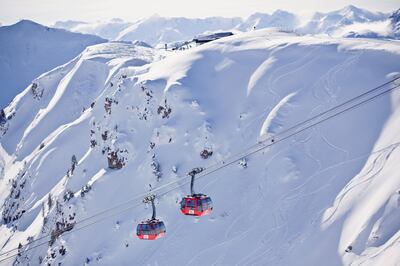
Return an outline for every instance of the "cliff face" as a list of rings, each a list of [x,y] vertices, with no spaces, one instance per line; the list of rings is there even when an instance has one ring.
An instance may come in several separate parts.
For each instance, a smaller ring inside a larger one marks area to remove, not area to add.
[[[400,37],[400,9],[399,9],[393,13],[390,17],[391,22],[395,36],[398,38]]]

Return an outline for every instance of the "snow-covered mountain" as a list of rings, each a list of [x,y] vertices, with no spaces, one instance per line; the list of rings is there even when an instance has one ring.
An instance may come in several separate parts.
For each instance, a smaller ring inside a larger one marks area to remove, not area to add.
[[[114,40],[118,37],[119,33],[128,27],[134,23],[132,23],[123,21],[122,19],[115,18],[109,21],[99,21],[92,23],[77,21],[59,21],[54,24],[54,28],[60,28],[65,29],[69,31],[76,32],[81,32],[81,33],[97,35],[103,38],[110,40]]]
[[[391,24],[393,31],[394,35],[396,38],[400,38],[400,9],[396,10],[398,11],[393,12],[393,13],[390,17]]]
[[[399,74],[400,43],[376,40],[305,37],[268,30],[257,30],[221,39],[186,51],[161,54],[151,48],[124,43],[107,43],[89,47],[76,59],[38,78],[4,110],[7,120],[2,119],[0,197],[2,210],[0,263],[6,265],[40,264],[63,265],[316,265],[395,265],[400,259],[400,229],[398,221],[400,213],[400,178],[398,167],[400,156],[400,96],[397,90],[282,141],[278,133],[304,120],[392,79]],[[196,180],[196,191],[206,193],[213,198],[214,209],[211,215],[199,218],[182,216],[179,211],[179,199],[189,191],[186,174],[194,167],[205,166],[210,169],[262,140],[269,140],[268,136],[277,136],[275,145],[251,156],[236,155],[241,161]],[[141,203],[142,196],[148,194],[150,188],[159,195],[156,215],[166,223],[167,235],[156,241],[140,241],[135,236],[137,223],[149,217],[151,211]],[[7,251],[27,242],[32,244],[18,248],[19,256],[5,261]]]
[[[89,24],[88,22],[72,20],[69,20],[65,21],[58,21],[55,23],[54,23],[53,27],[56,28],[64,29],[69,31],[73,31],[74,28],[79,26],[81,25],[85,25]]]
[[[343,27],[356,23],[369,23],[384,20],[388,15],[378,12],[371,12],[367,10],[358,8],[352,5],[350,5],[339,10],[327,13],[315,13],[311,20],[304,25],[298,28],[299,32],[307,34],[315,34],[319,33],[330,34],[334,32]]]
[[[0,80],[1,84],[0,95],[0,107],[4,107],[35,78],[39,75],[69,61],[81,53],[87,46],[107,41],[96,36],[77,33],[71,33],[64,30],[55,29],[44,26],[28,20],[23,20],[13,25],[0,27]]]
[[[332,35],[337,36],[347,37],[366,38],[381,38],[396,39],[400,38],[400,27],[399,10],[394,12],[384,20],[374,21],[373,22],[355,23],[342,27],[333,32]]]
[[[163,17],[156,15],[132,23],[117,19],[106,22],[96,22],[92,23],[77,21],[59,21],[53,26],[76,32],[95,34],[107,39],[114,40],[134,41],[139,40],[144,41],[153,46],[161,45],[190,40],[197,35],[211,32],[222,31],[249,31],[254,29],[271,28],[277,28],[287,31],[295,31],[301,34],[326,34],[344,37],[355,37],[369,33],[370,37],[379,37],[391,30],[389,18],[390,14],[386,14],[379,12],[373,12],[350,5],[338,10],[326,13],[317,12],[311,18],[304,20],[298,15],[282,10],[278,10],[271,14],[259,13],[255,13],[246,19],[238,18],[233,18],[211,17],[202,19],[198,19],[177,17]],[[390,34],[386,34],[386,38],[391,38]]]
[[[155,15],[154,16],[141,20],[135,23],[121,32],[117,38],[117,40],[123,40],[128,41],[141,40],[153,45],[168,43],[183,40],[191,40],[195,36],[208,31],[230,30],[237,26],[241,22],[241,18],[229,18],[213,17],[202,19],[193,19],[180,17],[168,18]]]
[[[375,22],[365,23],[356,23],[342,27],[338,29],[331,34],[334,36],[358,38],[397,38],[393,34],[391,23],[388,18],[387,20]]]
[[[202,19],[196,19],[177,17],[162,17],[158,15],[153,16],[137,21],[133,23],[124,21],[120,19],[114,19],[110,21],[92,23],[77,21],[59,21],[54,24],[54,27],[64,29],[75,32],[79,32],[97,35],[110,40],[137,41],[143,41],[152,45],[168,43],[186,40],[190,40],[195,36],[207,32],[222,30],[229,30],[234,28],[243,21],[239,18],[231,18],[213,17]]]
[[[271,15],[263,13],[256,13],[252,15],[245,20],[237,27],[242,31],[248,31],[254,29],[254,26],[256,29],[267,28],[272,28],[274,27],[287,30],[294,30],[299,23],[298,19],[296,15],[282,10],[277,10]]]

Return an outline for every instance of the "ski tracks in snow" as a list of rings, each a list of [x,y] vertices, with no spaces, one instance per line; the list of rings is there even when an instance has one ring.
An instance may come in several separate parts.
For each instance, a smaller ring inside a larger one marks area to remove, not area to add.
[[[341,204],[343,200],[349,192],[362,184],[370,181],[380,173],[383,169],[387,161],[393,152],[398,146],[392,146],[389,151],[385,150],[380,153],[374,160],[371,165],[370,169],[368,169],[366,173],[354,178],[344,187],[342,191],[338,196],[336,200],[335,206],[331,213],[327,218],[322,221],[322,225],[327,222],[335,215]],[[373,172],[374,168],[376,170]],[[378,169],[376,169],[377,167],[378,165]]]
[[[375,258],[388,249],[394,246],[395,244],[400,243],[400,231],[396,233],[396,235],[389,240],[389,243],[385,243],[383,248],[374,253],[375,254],[369,255],[366,254],[364,255],[359,256],[365,260],[361,261],[358,265],[362,265],[367,262],[371,262],[371,259]]]
[[[362,51],[360,52],[353,52],[353,54],[345,59],[344,61],[334,66],[330,69],[321,77],[318,80],[313,87],[312,93],[315,99],[322,102],[331,103],[331,102],[335,103],[339,92],[341,88],[337,86],[338,82],[338,77],[341,73],[346,71],[350,66],[357,62],[363,53]],[[317,95],[320,90],[320,86],[317,85],[320,81],[322,82],[321,86],[323,87],[323,92],[325,92],[328,97],[324,100]]]
[[[324,142],[329,146],[335,150],[337,150],[339,152],[343,153],[345,156],[345,160],[348,160],[349,156],[349,151],[342,148],[334,144],[325,137],[324,135],[320,134],[321,137]]]
[[[274,91],[275,85],[278,81],[287,77],[303,68],[313,62],[314,59],[308,59],[313,56],[311,55],[313,54],[319,50],[318,46],[317,48],[310,49],[310,51],[303,56],[289,63],[288,63],[276,68],[270,75],[267,82],[267,87],[268,89],[274,97],[274,101],[278,101],[279,97],[279,95],[275,90]],[[285,69],[289,68],[293,65],[293,70],[289,71],[285,71]],[[280,75],[279,72],[284,72]],[[300,67],[296,67],[297,64]]]

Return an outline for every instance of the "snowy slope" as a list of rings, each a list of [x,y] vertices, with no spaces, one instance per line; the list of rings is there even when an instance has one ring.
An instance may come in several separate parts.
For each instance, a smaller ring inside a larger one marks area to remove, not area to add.
[[[210,194],[214,203],[213,214],[202,218],[184,217],[179,213],[179,199],[190,190],[182,176],[195,166],[208,166],[237,153],[265,138],[265,134],[274,135],[303,120],[389,80],[399,73],[400,45],[396,42],[373,40],[336,39],[303,37],[266,30],[258,30],[222,39],[187,51],[162,55],[149,48],[122,43],[101,44],[87,48],[79,58],[38,78],[6,108],[6,116],[12,117],[3,126],[0,153],[3,170],[0,186],[3,219],[0,229],[2,253],[23,243],[50,233],[58,223],[69,224],[77,223],[75,229],[62,235],[50,247],[47,242],[31,251],[21,247],[17,265],[35,264],[98,265],[346,265],[353,263],[396,265],[400,254],[398,218],[400,211],[400,178],[396,164],[400,158],[399,110],[400,98],[398,91],[331,120],[247,158],[248,168],[232,165],[198,180],[195,191]],[[167,236],[156,241],[139,241],[135,235],[136,223],[150,216],[150,210],[143,205],[139,197],[125,205],[114,206],[149,192],[149,185],[160,194],[174,187],[170,182],[186,184],[158,199],[157,214],[167,225]],[[74,230],[97,220],[79,221],[111,207],[112,211],[101,214],[97,223],[78,231]],[[199,155],[203,150],[214,151],[211,157],[204,159]],[[109,169],[108,160],[121,165],[122,169]],[[353,251],[346,254],[345,249],[351,244]],[[9,259],[4,265],[13,264]]]
[[[96,36],[68,32],[43,26],[34,22],[26,20],[23,20],[13,25],[0,27],[0,37],[1,41],[0,46],[0,80],[1,84],[0,97],[0,109],[6,105],[36,77],[41,74],[69,61],[83,51],[87,46],[104,42],[106,41]]]

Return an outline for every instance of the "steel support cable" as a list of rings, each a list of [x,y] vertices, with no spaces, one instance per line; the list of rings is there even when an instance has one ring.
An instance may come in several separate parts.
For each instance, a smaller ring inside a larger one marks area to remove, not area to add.
[[[280,135],[287,133],[297,128],[322,116],[340,108],[356,100],[372,93],[379,90],[384,87],[394,82],[400,78],[399,76],[383,84],[372,89],[349,100],[328,110],[325,111],[297,124],[275,135],[275,138]],[[244,151],[231,156],[226,159],[219,162],[206,168],[206,172],[205,172],[198,177],[212,173],[224,167],[218,166],[219,165],[229,165],[238,161],[252,153],[253,152],[247,153],[251,149],[255,149],[256,153],[260,149],[266,149],[265,142],[270,141],[274,138],[270,137],[262,142],[254,145],[250,147]],[[85,218],[77,222],[76,224],[80,223],[79,224],[108,212],[116,209],[143,197],[149,193],[144,193],[124,202]],[[156,188],[153,192],[156,192],[164,188],[179,182],[184,178],[188,178],[188,174],[180,177],[180,179],[173,181]],[[51,235],[45,235],[29,243],[30,244],[46,238]],[[6,252],[0,253],[0,257],[12,251],[18,249],[17,247]],[[212,168],[216,168],[213,171]],[[268,147],[272,145],[268,145]],[[187,182],[183,183],[186,184]]]
[[[117,215],[140,206],[141,204],[142,206],[142,202],[124,209],[119,211],[115,213],[110,214],[85,225],[78,227],[72,229],[72,230],[64,232],[62,235],[64,236],[82,230],[100,222],[104,221],[106,219]],[[13,254],[4,258],[0,260],[0,263],[7,260],[17,256],[23,253],[47,244],[49,243],[49,241],[45,241],[38,244],[37,245],[27,248],[27,249],[20,252],[19,251],[15,254]],[[19,249],[20,248],[15,248],[17,249],[10,250],[7,252],[3,253],[0,257],[4,255],[12,252]],[[35,242],[31,242],[22,246],[23,247],[30,245]],[[51,235],[45,235],[47,236],[42,238],[42,239],[47,237]]]
[[[285,137],[279,139],[279,135],[292,131],[302,125],[312,121],[322,116],[340,108],[354,101],[355,100],[375,92],[399,79],[400,77],[398,77],[368,91],[345,102],[295,125],[259,143],[250,147],[242,152],[229,157],[228,158],[208,167],[195,178],[201,178],[213,173],[240,160],[245,157],[250,156],[275,144],[285,140],[323,122],[343,113],[358,107],[400,87],[400,85],[395,86],[369,98],[353,106],[347,108],[320,121],[316,122]],[[106,213],[143,197],[149,193],[143,193],[133,198],[97,213],[81,220],[74,224],[77,225]],[[181,180],[190,176],[186,174],[179,179],[163,185],[150,192],[154,193],[164,188],[182,181]],[[77,231],[88,226],[102,221],[101,219],[65,233],[63,235]],[[190,182],[186,181],[175,187],[159,195],[162,196],[169,193],[174,190]],[[132,207],[132,206],[105,217],[104,219],[118,214],[139,206],[139,204]],[[23,245],[26,246],[51,236],[48,234]],[[0,254],[0,257],[19,249],[20,248],[14,248]],[[38,245],[37,247],[49,242],[47,241]],[[214,167],[216,168],[212,170],[207,170]],[[268,140],[272,142],[265,144]],[[12,256],[18,256],[18,253]],[[1,263],[4,260],[0,260]]]
[[[118,212],[118,213],[110,215],[100,220],[95,221],[91,223],[80,227],[73,230],[74,233],[75,232],[82,230],[88,227],[98,223],[108,218],[135,208],[141,205],[143,203],[139,203],[139,204],[130,207]],[[400,142],[397,142],[390,144],[381,149],[365,154],[356,158],[351,159],[351,160],[355,160],[369,156],[376,153],[381,152],[389,148],[391,148],[396,147],[400,145]],[[161,194],[159,194],[159,198],[171,192],[180,187],[182,186],[180,185],[169,190],[164,192]],[[23,251],[24,252],[34,249],[43,245],[48,244],[48,242],[47,241],[42,243],[35,246],[29,248]],[[0,260],[0,262],[2,262],[19,255],[19,251],[17,254],[14,254],[4,259]],[[63,236],[70,234],[72,231],[68,231],[63,234]],[[189,183],[188,181],[183,184],[185,184]]]
[[[281,138],[274,138],[274,142],[272,142],[256,149],[246,154],[246,156],[250,156],[275,144],[281,142],[290,138],[309,129],[326,121],[342,114],[350,110],[360,107],[365,104],[392,91],[399,88],[400,86],[400,85],[396,85],[398,86],[393,87],[374,96],[355,105],[347,108],[341,111],[315,123],[307,126],[285,137]],[[197,178],[200,178],[215,172],[227,166],[239,161],[241,159],[237,159],[228,162],[213,170],[204,174],[200,173]]]
[[[374,92],[376,92],[388,85],[389,85],[400,79],[400,76],[397,77],[368,91],[350,99],[325,111],[305,120],[286,129],[276,134],[277,135],[281,135],[285,133],[287,133],[303,125],[304,124],[311,122],[322,116],[329,114],[329,113],[349,104],[357,100]],[[259,147],[264,145],[265,142],[271,141],[274,137],[270,137],[266,139],[249,147],[245,150],[242,152],[233,155],[228,157],[228,159],[235,157],[239,157],[241,159],[245,157],[246,152],[250,149]],[[208,167],[205,169],[209,169],[214,167],[218,167],[219,164],[223,163],[228,160],[227,159],[216,163],[215,164]]]
[[[205,170],[197,176],[201,175],[207,171],[212,171],[212,168],[221,168],[218,166],[225,164],[233,158],[236,162],[245,157],[246,157],[247,151],[251,149],[257,149],[260,147],[264,147],[266,142],[270,141],[277,136],[287,133],[307,123],[311,122],[316,119],[353,102],[356,100],[361,98],[374,92],[378,91],[386,86],[391,84],[400,79],[400,76],[399,76],[372,89],[348,100],[345,102],[331,108],[325,111],[288,128],[276,134],[275,137],[271,137],[261,142],[251,146],[247,148],[243,151],[230,156],[226,159],[218,162],[205,168]],[[190,177],[188,174],[181,176],[179,180],[172,181],[156,188],[151,192],[156,192],[160,190],[170,186],[181,181],[181,179]]]
[[[104,221],[104,220],[133,209],[142,205],[142,201],[132,206],[130,206],[124,209],[108,215],[85,225],[78,227],[74,227],[73,229],[62,234],[64,236],[84,229],[101,222]],[[15,254],[13,254],[0,260],[0,263],[7,260],[17,256],[23,252],[26,252],[44,245],[49,243],[49,241],[45,241],[37,245],[30,247],[27,249],[20,252],[19,251]],[[185,182],[185,183],[177,186],[173,188],[158,195],[158,197],[161,197],[187,184],[189,182]],[[11,250],[10,250],[1,254],[0,257],[4,255],[12,252],[21,248],[16,248]],[[27,244],[26,244],[21,247],[25,247],[35,242],[33,241],[32,241]],[[47,237],[51,235],[45,235],[47,236],[42,238],[42,239]],[[38,238],[36,241],[39,240]]]

